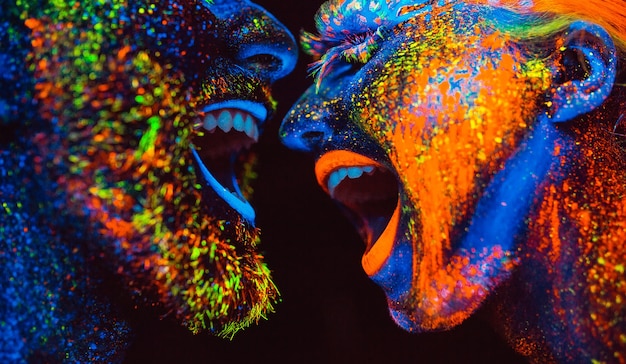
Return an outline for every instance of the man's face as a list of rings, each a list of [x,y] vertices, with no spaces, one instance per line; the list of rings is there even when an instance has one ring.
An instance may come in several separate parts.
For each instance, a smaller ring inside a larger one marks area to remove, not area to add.
[[[32,136],[43,156],[42,169],[48,168],[58,187],[58,207],[86,224],[81,238],[92,241],[140,299],[172,313],[193,331],[205,329],[230,334],[270,312],[278,294],[257,247],[259,239],[254,210],[246,200],[250,195],[255,157],[250,151],[275,109],[269,85],[293,70],[297,51],[292,36],[270,13],[246,0],[204,0],[132,1],[115,0],[106,2],[66,3],[42,10],[30,3],[20,2],[32,34],[33,53],[30,62],[36,78],[35,92],[40,114],[48,122],[47,129]]]
[[[334,1],[326,4],[319,13],[321,37],[305,36],[305,47],[320,55],[318,82],[305,93],[287,116],[281,128],[281,136],[287,146],[316,154],[316,178],[322,188],[342,206],[361,234],[366,247],[362,262],[366,273],[385,290],[392,315],[398,324],[408,330],[419,331],[448,328],[459,323],[476,310],[490,291],[507,277],[515,263],[513,241],[517,226],[492,228],[509,222],[494,220],[495,216],[507,216],[516,222],[524,207],[510,215],[503,199],[494,205],[486,196],[501,193],[504,165],[534,128],[548,73],[545,65],[526,56],[523,47],[489,25],[474,8],[460,5],[433,9],[417,5],[393,6],[381,1],[378,8],[363,6],[355,11],[354,2]]]

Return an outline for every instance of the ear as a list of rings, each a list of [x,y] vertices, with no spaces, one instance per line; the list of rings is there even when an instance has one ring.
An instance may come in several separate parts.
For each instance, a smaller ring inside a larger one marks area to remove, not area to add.
[[[563,36],[563,44],[559,51],[556,62],[556,69],[553,86],[549,91],[547,99],[551,104],[546,116],[553,122],[562,122],[570,120],[589,112],[600,106],[610,94],[615,80],[617,58],[615,46],[609,34],[600,26],[582,21],[578,21],[571,24]]]

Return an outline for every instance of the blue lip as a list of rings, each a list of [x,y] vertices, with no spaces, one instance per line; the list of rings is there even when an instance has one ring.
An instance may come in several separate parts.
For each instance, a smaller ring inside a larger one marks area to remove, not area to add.
[[[245,199],[237,197],[237,196],[219,183],[206,167],[199,156],[196,150],[192,148],[193,155],[196,160],[202,174],[206,180],[210,188],[214,190],[217,194],[243,217],[247,221],[254,225],[255,221],[255,209]],[[237,183],[233,183],[236,187]]]
[[[267,119],[268,112],[266,108],[263,104],[256,102],[248,100],[228,100],[224,101],[215,103],[205,106],[202,110],[204,112],[208,112],[221,109],[237,109],[242,110],[247,112],[261,123]]]

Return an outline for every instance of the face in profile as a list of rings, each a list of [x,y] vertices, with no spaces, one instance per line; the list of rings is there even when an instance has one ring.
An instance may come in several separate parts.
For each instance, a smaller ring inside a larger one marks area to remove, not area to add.
[[[626,332],[624,317],[604,308],[596,290],[602,286],[622,315],[626,309],[618,297],[625,292],[618,273],[611,271],[601,283],[594,275],[598,268],[597,259],[621,267],[626,261],[624,251],[612,242],[625,240],[626,207],[621,196],[625,190],[624,155],[615,133],[623,107],[623,94],[614,88],[618,55],[612,37],[603,27],[583,20],[573,21],[555,13],[541,19],[532,14],[536,10],[506,1],[501,8],[473,2],[426,3],[402,2],[330,1],[321,6],[316,18],[319,35],[303,34],[303,49],[317,58],[311,67],[316,80],[289,112],[281,127],[281,137],[286,146],[314,155],[317,183],[341,206],[366,243],[362,263],[365,272],[386,291],[391,317],[404,329],[415,332],[448,329],[464,321],[490,298],[512,346],[537,360],[608,357],[623,351],[616,338]],[[567,311],[582,321],[574,325],[560,313]],[[592,323],[585,321],[593,311],[599,318]],[[587,334],[599,325],[603,334]],[[520,297],[533,297],[521,304]]]
[[[196,332],[206,330],[228,336],[271,312],[279,295],[258,249],[259,232],[255,224],[255,211],[248,201],[254,177],[254,146],[276,107],[270,84],[292,71],[297,57],[294,39],[280,22],[258,5],[242,0],[170,0],[166,1],[115,1],[57,4],[43,7],[25,0],[7,11],[25,25],[15,28],[24,35],[23,60],[29,68],[23,72],[30,77],[21,84],[22,98],[35,101],[27,106],[18,101],[0,109],[5,120],[21,113],[32,116],[26,121],[14,124],[23,135],[34,174],[51,200],[41,204],[46,223],[63,235],[68,245],[85,246],[106,261],[141,305],[154,306]]]

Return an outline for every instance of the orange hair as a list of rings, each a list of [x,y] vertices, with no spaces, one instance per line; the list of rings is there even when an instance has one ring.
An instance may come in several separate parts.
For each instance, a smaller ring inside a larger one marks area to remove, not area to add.
[[[626,0],[587,0],[583,1],[571,0],[474,0],[476,3],[487,4],[498,7],[502,7],[521,14],[553,14],[560,18],[584,20],[595,23],[605,28],[612,36],[616,44],[622,51],[626,51]]]

